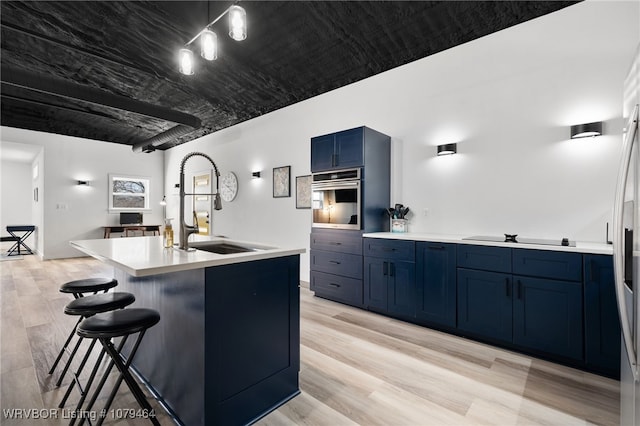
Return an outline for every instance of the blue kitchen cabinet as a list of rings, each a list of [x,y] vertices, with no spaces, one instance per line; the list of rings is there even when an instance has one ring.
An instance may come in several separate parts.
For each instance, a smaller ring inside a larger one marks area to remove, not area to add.
[[[367,308],[383,312],[387,312],[388,291],[387,293],[388,281],[388,261],[382,258],[364,257],[364,303]]]
[[[310,289],[318,296],[331,300],[363,308],[363,282],[362,231],[323,229],[314,229],[310,236]]]
[[[450,327],[456,327],[456,244],[416,242],[416,318],[418,322],[427,325],[440,325]]]
[[[335,301],[356,306],[361,306],[363,297],[362,293],[363,288],[361,279],[355,279],[343,276],[316,271],[312,270],[310,274],[310,289],[314,291],[318,296]]]
[[[458,329],[464,332],[469,332],[475,336],[488,338],[505,342],[512,342],[513,318],[512,293],[513,292],[511,274],[458,268],[457,273],[457,311]]]
[[[578,253],[527,249],[513,249],[512,252],[513,273],[518,275],[544,277],[569,281],[582,281],[582,255]]]
[[[479,337],[504,342],[548,356],[581,362],[583,358],[582,254],[576,253],[462,245],[458,249],[458,328]]]
[[[362,256],[348,253],[335,252],[312,250],[310,256],[311,269],[315,271],[334,274],[358,279],[362,279]]]
[[[356,128],[355,129],[347,130],[336,133],[335,138],[335,168],[353,168],[362,167],[364,164],[364,127]]]
[[[411,318],[415,317],[415,302],[416,298],[415,279],[415,243],[411,241],[404,241],[364,238],[364,304],[370,309],[381,313]]]
[[[360,127],[353,129],[347,130],[327,135],[315,137],[311,139],[311,170],[313,173],[323,171],[363,167],[364,163],[364,128]]]
[[[415,280],[415,262],[396,261],[388,262],[388,304],[387,308],[390,313],[397,314],[408,317],[415,317],[415,301],[416,297]]]
[[[538,351],[578,360],[583,360],[582,282],[563,281],[541,278],[536,278],[513,275],[513,343],[522,346]]]
[[[457,266],[463,268],[499,272],[511,272],[512,268],[512,262],[511,249],[504,247],[497,247],[478,245],[459,245],[457,252]]]
[[[365,304],[369,309],[382,313],[391,315],[396,314],[411,317],[415,316],[415,263],[380,258],[364,257],[365,272],[364,276]]]
[[[335,157],[335,134],[331,134],[311,138],[311,171],[314,172],[330,170],[334,167]]]
[[[620,378],[621,342],[621,332],[616,298],[612,255],[584,255],[584,314],[585,326],[585,364],[590,368],[615,378]]]

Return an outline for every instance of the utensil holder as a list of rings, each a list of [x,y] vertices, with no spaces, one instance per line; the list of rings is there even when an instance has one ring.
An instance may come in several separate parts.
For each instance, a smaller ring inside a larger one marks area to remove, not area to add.
[[[391,219],[391,232],[394,233],[403,233],[408,232],[408,220],[406,219]]]

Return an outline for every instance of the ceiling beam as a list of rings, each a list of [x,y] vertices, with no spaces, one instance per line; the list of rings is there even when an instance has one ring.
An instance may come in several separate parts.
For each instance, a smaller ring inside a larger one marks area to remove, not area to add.
[[[0,80],[4,83],[25,89],[62,97],[131,112],[141,115],[190,127],[196,129],[202,125],[199,118],[192,115],[118,95],[99,89],[81,85],[47,75],[37,74],[22,69],[18,70],[2,65],[0,72]]]

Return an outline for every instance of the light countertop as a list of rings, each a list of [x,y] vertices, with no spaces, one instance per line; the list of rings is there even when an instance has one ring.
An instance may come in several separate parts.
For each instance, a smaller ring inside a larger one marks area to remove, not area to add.
[[[91,256],[137,277],[238,263],[288,256],[304,253],[306,249],[300,248],[280,248],[268,246],[262,244],[216,237],[198,238],[198,242],[208,241],[255,247],[257,250],[248,252],[229,254],[219,254],[198,250],[186,252],[177,248],[164,248],[162,236],[148,237],[135,237],[104,239],[80,240],[70,242],[71,246]]]
[[[436,234],[418,233],[402,233],[378,232],[376,233],[365,233],[363,237],[375,238],[435,242],[477,245],[516,248],[569,252],[597,254],[613,255],[612,245],[604,243],[592,242],[584,242],[576,241],[576,247],[544,245],[503,242],[464,240],[467,236]]]

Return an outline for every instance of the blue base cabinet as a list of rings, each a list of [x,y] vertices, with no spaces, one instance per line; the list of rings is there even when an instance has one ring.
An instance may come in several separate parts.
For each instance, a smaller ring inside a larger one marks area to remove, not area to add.
[[[363,308],[403,320],[482,341],[618,379],[620,372],[620,330],[615,293],[612,256],[559,251],[392,239],[364,238],[362,252],[364,260],[362,293],[346,292],[345,285],[332,279],[323,284],[330,290],[361,298]],[[312,271],[312,280],[320,273]]]
[[[512,342],[513,318],[513,309],[511,296],[512,292],[511,275],[503,273],[473,270],[459,268],[458,273],[458,329],[476,335],[506,342]]]
[[[363,272],[362,255],[362,231],[323,229],[314,229],[310,236],[310,289],[315,292],[316,296],[359,307],[363,307],[363,287],[362,276]]]
[[[535,250],[459,245],[458,253],[458,328],[477,337],[508,343],[548,356],[581,361],[583,356],[582,254]],[[486,270],[467,269],[469,266]]]
[[[582,360],[583,337],[582,314],[583,309],[582,298],[582,283],[519,276],[515,276],[513,284],[513,343],[517,345],[543,352],[577,360]]]
[[[369,309],[384,313],[406,317],[415,317],[415,245],[413,241],[403,241],[376,239],[364,239],[364,304]]]
[[[585,364],[590,368],[616,378],[620,378],[621,340],[621,332],[616,298],[612,256],[602,255],[584,255],[584,278],[585,334]]]
[[[456,244],[416,242],[416,321],[428,325],[456,327]]]

